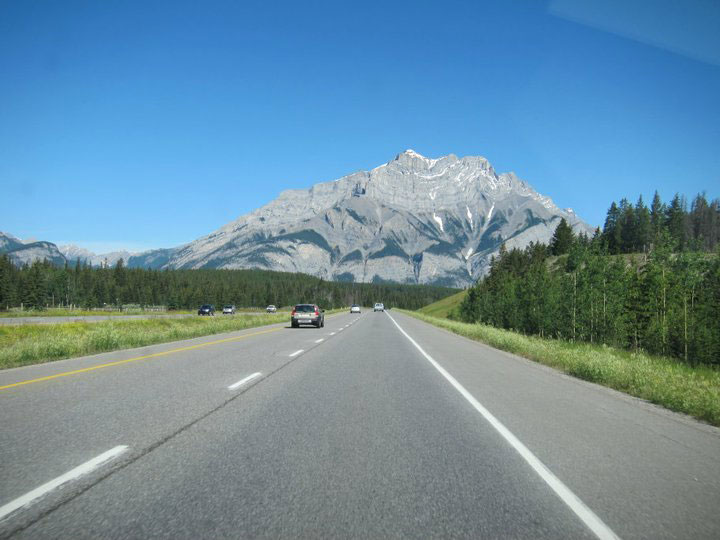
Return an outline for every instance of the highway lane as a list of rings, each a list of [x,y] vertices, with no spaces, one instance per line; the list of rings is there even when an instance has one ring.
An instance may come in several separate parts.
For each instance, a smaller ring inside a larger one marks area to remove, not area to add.
[[[19,530],[20,537],[161,536],[447,536],[592,537],[590,530],[506,441],[406,338],[385,313],[366,313],[359,317],[344,314],[328,319],[326,329],[261,328],[234,334],[239,339],[0,391],[3,418],[0,505],[112,447],[127,445],[129,449],[110,464],[0,521],[0,535]],[[509,429],[612,530],[622,537],[718,537],[719,451],[718,430],[471,342],[407,317],[392,314],[403,329]],[[0,384],[100,363],[96,357],[0,372]],[[224,337],[215,337],[100,356],[107,361],[216,341]],[[259,372],[263,373],[234,391],[227,387]]]
[[[218,335],[7,370],[0,372],[0,408],[2,416],[0,475],[0,505],[116,445],[127,444],[137,453],[151,447],[219,406],[243,389],[232,391],[227,388],[246,376],[259,371],[267,376],[293,359],[290,355],[300,349],[308,349],[320,345],[314,342],[356,319],[347,314],[326,317],[325,329],[306,327],[291,329],[283,324]],[[62,377],[8,388],[1,387],[58,375]],[[81,373],[74,372],[97,366],[109,366]]]
[[[392,315],[429,355],[442,361],[443,367],[517,436],[591,508],[597,511],[616,533],[625,538],[718,538],[720,532],[720,430],[622,393],[559,373],[552,369],[458,336],[407,316]]]

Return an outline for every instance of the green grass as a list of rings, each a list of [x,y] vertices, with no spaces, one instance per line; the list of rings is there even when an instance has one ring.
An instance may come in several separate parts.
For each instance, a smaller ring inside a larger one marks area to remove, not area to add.
[[[41,310],[36,310],[28,309],[21,311],[8,311],[0,312],[0,318],[40,317],[62,317],[85,316],[113,316],[136,315],[158,315],[189,314],[195,313],[198,311],[184,310],[162,311],[155,311],[139,309],[131,309],[119,311],[86,310],[80,309],[52,308]]]
[[[466,289],[455,294],[442,299],[419,309],[418,312],[429,316],[443,318],[448,318],[451,313],[456,312],[467,293]]]
[[[406,314],[466,337],[552,367],[573,376],[618,390],[678,412],[686,414],[720,427],[720,370],[705,366],[692,367],[673,359],[631,352],[604,346],[531,337],[481,324],[469,324],[402,310]]]
[[[209,335],[235,331],[289,321],[289,313],[243,315],[173,319],[163,318],[93,322],[78,322],[36,325],[0,326],[0,369],[36,364],[62,359],[174,341]],[[349,309],[326,310],[326,316]]]

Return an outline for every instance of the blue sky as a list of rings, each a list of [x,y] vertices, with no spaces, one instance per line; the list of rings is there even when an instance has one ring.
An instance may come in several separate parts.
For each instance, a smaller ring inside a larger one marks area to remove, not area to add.
[[[571,207],[591,225],[602,224],[609,202],[643,193],[648,200],[656,188],[666,200],[676,192],[720,196],[720,37],[720,3],[712,1],[608,0],[599,10],[596,2],[515,0],[487,2],[128,2],[16,1],[0,3],[0,229],[20,237],[78,244],[98,251],[119,248],[169,247],[190,241],[272,200],[285,188],[302,188],[384,163],[408,147],[432,158],[450,153],[486,156],[499,172],[512,170],[562,207]]]

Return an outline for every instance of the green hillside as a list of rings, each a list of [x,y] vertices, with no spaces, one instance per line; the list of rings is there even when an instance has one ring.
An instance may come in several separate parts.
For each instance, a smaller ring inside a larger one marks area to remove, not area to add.
[[[457,312],[457,309],[467,294],[467,290],[463,290],[453,295],[441,299],[433,303],[427,305],[419,309],[418,312],[429,316],[432,316],[442,318],[448,318],[449,314],[453,311]]]

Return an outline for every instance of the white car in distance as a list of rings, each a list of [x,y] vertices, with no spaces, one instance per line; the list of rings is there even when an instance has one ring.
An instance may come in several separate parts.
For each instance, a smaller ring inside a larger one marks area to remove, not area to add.
[[[273,313],[277,312],[277,309],[275,305],[268,305],[266,309],[267,312],[269,313]]]
[[[373,311],[375,312],[380,311],[384,311],[384,304],[382,303],[375,303]]]
[[[359,305],[353,304],[350,309],[350,313],[361,313],[360,307]]]

